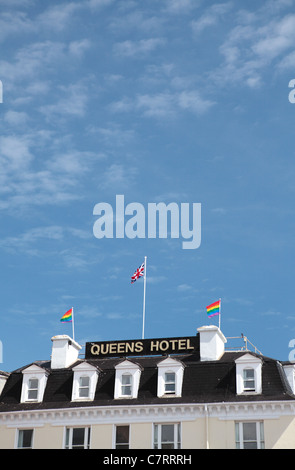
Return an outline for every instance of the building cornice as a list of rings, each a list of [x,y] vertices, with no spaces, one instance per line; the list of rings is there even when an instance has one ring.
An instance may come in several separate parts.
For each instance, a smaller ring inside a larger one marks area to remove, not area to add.
[[[176,404],[138,405],[128,406],[128,405],[81,407],[58,409],[30,410],[3,412],[0,413],[0,425],[13,428],[26,426],[35,427],[39,427],[48,424],[55,426],[74,426],[78,425],[85,426],[97,424],[132,423],[193,421],[199,418],[216,418],[222,420],[242,420],[253,419],[257,420],[274,419],[278,419],[281,415],[295,417],[295,400],[288,401],[231,402],[217,403],[187,404]]]

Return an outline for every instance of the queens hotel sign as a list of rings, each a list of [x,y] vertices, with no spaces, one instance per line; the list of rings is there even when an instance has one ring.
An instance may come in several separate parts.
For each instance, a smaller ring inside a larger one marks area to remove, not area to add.
[[[155,339],[135,340],[120,341],[98,342],[92,342],[86,343],[85,359],[111,357],[140,356],[171,354],[190,354],[199,352],[199,339],[197,335],[192,337],[162,338]]]

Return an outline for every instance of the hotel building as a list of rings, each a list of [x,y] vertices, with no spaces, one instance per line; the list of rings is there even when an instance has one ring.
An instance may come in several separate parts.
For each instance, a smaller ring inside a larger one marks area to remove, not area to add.
[[[83,357],[78,343],[66,335],[54,336],[52,340],[52,352],[49,360],[37,361],[9,373],[0,371],[0,448],[67,449],[75,448],[96,449],[269,449],[285,448],[295,449],[295,384],[294,380],[295,364],[288,362],[281,362],[243,347],[238,350],[226,350],[227,340],[218,327],[212,325],[198,328],[195,336],[176,338],[161,338],[138,340],[86,343]]]

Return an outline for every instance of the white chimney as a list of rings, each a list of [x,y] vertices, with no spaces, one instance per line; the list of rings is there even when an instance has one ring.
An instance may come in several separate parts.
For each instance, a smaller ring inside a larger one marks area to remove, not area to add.
[[[200,361],[212,361],[217,360],[223,355],[224,351],[224,345],[227,341],[226,339],[218,327],[213,325],[208,326],[204,326],[197,329],[199,333],[200,341]]]
[[[54,369],[67,368],[77,360],[79,352],[82,348],[80,345],[67,335],[59,335],[51,338],[53,343],[52,347],[51,364],[51,368]]]

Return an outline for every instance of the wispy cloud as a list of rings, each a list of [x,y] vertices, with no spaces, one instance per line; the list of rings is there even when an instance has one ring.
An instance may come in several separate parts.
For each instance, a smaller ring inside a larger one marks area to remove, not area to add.
[[[224,84],[229,82],[244,83],[251,88],[253,88],[261,85],[264,75],[271,65],[273,71],[287,68],[294,63],[293,48],[295,37],[295,14],[288,14],[284,16],[276,15],[277,10],[262,8],[253,14],[244,11],[239,17],[240,22],[233,27],[220,47],[220,52],[225,60],[220,67],[210,72],[210,77]]]
[[[60,96],[56,98],[55,102],[52,104],[48,104],[40,107],[40,112],[44,114],[46,118],[50,120],[55,117],[82,117],[85,115],[88,99],[88,91],[85,85],[81,83],[74,83],[67,86],[60,86],[58,91]]]
[[[165,38],[149,38],[147,39],[142,39],[138,41],[134,41],[128,40],[118,43],[114,45],[114,52],[117,56],[122,57],[142,57],[152,52],[159,47],[165,44]]]
[[[228,13],[228,11],[232,8],[233,4],[232,2],[225,2],[227,3],[215,4],[209,7],[198,19],[191,22],[192,29],[194,34],[197,35],[201,34],[206,28],[214,26],[221,20],[224,15]]]
[[[0,247],[6,249],[11,249],[19,251],[27,250],[40,241],[49,240],[56,241],[60,241],[70,237],[81,239],[90,239],[92,235],[90,230],[89,232],[79,229],[72,227],[64,227],[56,225],[52,225],[50,226],[46,226],[36,227],[32,228],[17,236],[12,236],[0,239]]]
[[[180,92],[166,92],[154,94],[138,94],[135,99],[124,98],[117,102],[113,102],[110,107],[111,111],[116,112],[121,112],[138,111],[145,116],[158,118],[167,117],[176,117],[180,111],[188,111],[200,115],[208,111],[215,104],[215,100],[206,99],[202,97],[200,92],[195,90],[185,90]]]
[[[132,165],[133,166],[128,167],[124,165],[114,163],[107,168],[104,173],[102,179],[100,183],[101,187],[107,189],[111,189],[111,190],[115,187],[119,190],[125,189],[129,188],[130,185],[134,183],[134,177],[136,176],[137,172],[136,168]]]
[[[1,167],[0,182],[0,191],[2,195],[0,203],[0,209],[12,209],[17,211],[26,206],[39,206],[44,204],[57,205],[79,199],[83,197],[77,189],[83,180],[83,176],[92,169],[94,165],[100,162],[102,155],[98,153],[86,151],[81,151],[71,148],[66,151],[66,139],[61,138],[54,133],[40,130],[33,133],[8,135],[0,137],[0,163]],[[9,118],[15,120],[15,116]]]

